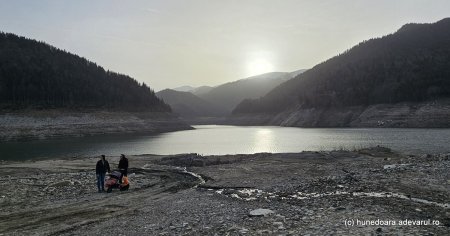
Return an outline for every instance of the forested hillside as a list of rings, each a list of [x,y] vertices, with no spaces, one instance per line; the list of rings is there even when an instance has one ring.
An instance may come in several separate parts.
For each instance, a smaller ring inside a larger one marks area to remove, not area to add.
[[[0,33],[0,108],[6,109],[37,108],[101,108],[118,110],[149,111],[170,111],[170,107],[154,95],[156,94],[146,85],[139,83],[128,76],[105,70],[100,66],[83,58],[56,48],[48,44],[7,33]]]
[[[333,108],[357,106],[366,106],[374,104],[388,104],[402,102],[420,102],[450,97],[450,17],[432,24],[407,24],[393,34],[363,42],[340,55],[334,57],[322,63],[275,88],[264,97],[254,100],[245,100],[235,108],[234,113],[277,113],[291,109],[326,108]]]

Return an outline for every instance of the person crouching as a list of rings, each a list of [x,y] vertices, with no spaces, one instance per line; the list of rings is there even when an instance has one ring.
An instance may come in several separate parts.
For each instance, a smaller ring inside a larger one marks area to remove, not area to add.
[[[125,191],[129,189],[129,181],[127,176],[123,176],[122,181],[122,182],[119,187],[120,191]]]

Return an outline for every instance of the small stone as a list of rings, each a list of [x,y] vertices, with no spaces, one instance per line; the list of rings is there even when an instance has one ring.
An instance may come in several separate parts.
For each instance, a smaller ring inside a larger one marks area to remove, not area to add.
[[[271,214],[275,214],[273,213],[275,212],[269,209],[265,209],[259,208],[260,209],[256,209],[249,212],[249,216],[266,216]]]
[[[382,232],[382,228],[378,228],[377,227],[376,232]]]
[[[273,222],[272,224],[275,226],[281,226],[284,224],[281,222]]]
[[[422,210],[418,208],[416,208],[415,211],[420,212],[422,212]]]
[[[248,233],[249,230],[245,228],[241,228],[243,229],[239,230],[239,233],[244,234]]]

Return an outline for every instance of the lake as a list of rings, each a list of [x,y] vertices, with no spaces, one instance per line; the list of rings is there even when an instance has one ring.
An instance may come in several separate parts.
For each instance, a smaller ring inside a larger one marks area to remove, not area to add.
[[[402,152],[419,154],[426,153],[437,153],[450,152],[450,129],[420,129],[354,128],[303,128],[264,126],[234,126],[201,125],[194,126],[195,130],[180,131],[153,135],[111,135],[26,141],[22,142],[4,142],[0,144],[0,159],[7,160],[22,160],[36,158],[72,157],[83,156],[96,156],[101,154],[117,156],[122,153],[127,155],[146,154],[163,154],[198,153],[202,155],[245,154],[263,152],[289,152],[314,151],[340,149],[351,149],[380,145]]]

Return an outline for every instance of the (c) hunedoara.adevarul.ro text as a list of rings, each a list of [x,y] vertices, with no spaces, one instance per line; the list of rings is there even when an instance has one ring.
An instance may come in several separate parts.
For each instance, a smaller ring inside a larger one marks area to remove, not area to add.
[[[373,220],[351,219],[345,219],[343,223],[347,226],[437,226],[441,223],[437,220],[433,220],[429,219],[423,220],[412,220],[408,219],[402,220],[383,220],[379,219]]]

